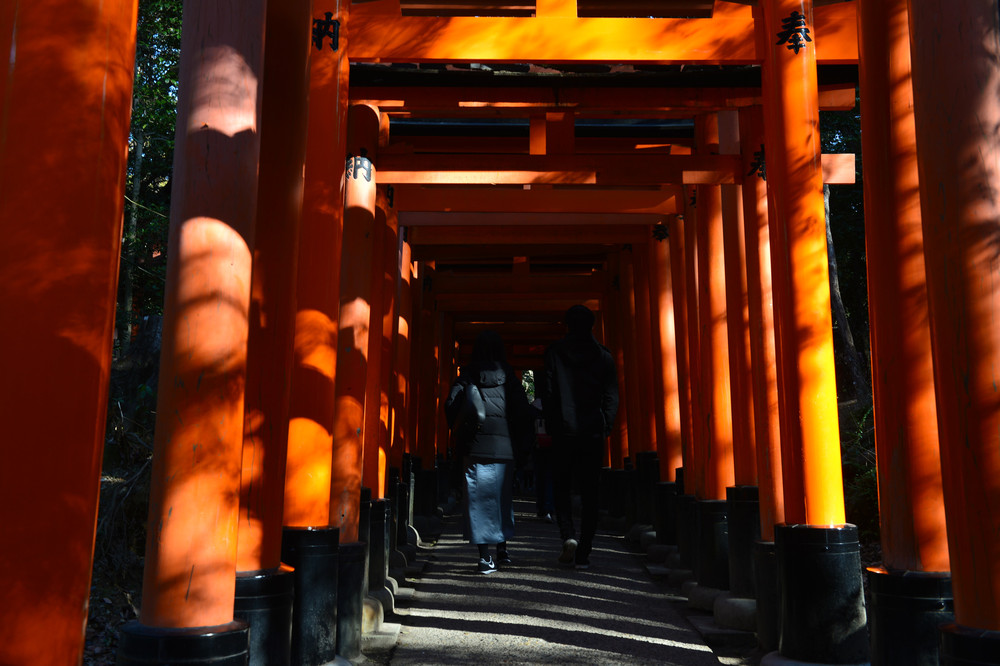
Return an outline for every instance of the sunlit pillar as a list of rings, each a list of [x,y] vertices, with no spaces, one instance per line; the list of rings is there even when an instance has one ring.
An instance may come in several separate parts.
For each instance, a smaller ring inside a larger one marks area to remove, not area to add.
[[[721,192],[719,186],[706,185],[697,187],[697,232],[699,308],[699,332],[702,348],[700,368],[703,397],[703,414],[707,427],[705,483],[703,499],[720,500],[725,498],[725,489],[733,483],[733,453],[726,295]],[[699,151],[708,154],[718,154],[718,120],[716,115],[708,114],[695,121]]]
[[[6,128],[0,149],[0,298],[3,381],[0,404],[5,430],[0,482],[5,498],[0,513],[5,545],[0,550],[0,663],[40,665],[78,663],[82,660],[93,557],[113,337],[136,29],[136,0],[69,2],[41,0],[29,3],[6,3],[0,11],[0,45],[8,61],[0,87],[0,126]],[[53,16],[73,27],[72,58],[55,56],[68,53],[63,34],[52,29]]]
[[[239,495],[243,440],[244,394],[258,172],[265,10],[264,2],[250,2],[239,15],[219,11],[218,2],[185,3],[179,82],[179,99],[157,412],[140,625],[129,625],[124,631],[121,653],[127,664],[147,653],[157,654],[159,642],[176,640],[178,629],[186,629],[219,650],[228,649],[219,637],[247,628],[233,621]]]
[[[262,104],[260,161],[247,354],[247,383],[244,414],[243,453],[237,547],[236,617],[258,628],[250,634],[251,663],[276,662],[289,656],[294,578],[290,568],[281,566],[283,503],[286,462],[290,384],[284,380],[292,361],[295,313],[295,287],[306,141],[309,47],[312,23],[309,2],[268,3],[264,71],[265,94]]]
[[[380,445],[380,435],[383,404],[381,398],[382,356],[384,317],[383,311],[385,254],[383,247],[387,229],[386,209],[387,203],[383,188],[378,188],[370,237],[366,240],[371,246],[369,296],[368,348],[366,373],[365,400],[362,435],[363,441],[363,465],[362,486],[371,489],[371,499],[384,499],[385,463],[385,450]]]
[[[337,657],[337,637],[330,625],[336,625],[340,523],[331,523],[330,504],[339,296],[348,95],[347,2],[343,0],[313,0],[311,14],[312,35],[309,43],[307,136],[297,274],[293,358],[289,368],[290,397],[283,519],[282,561],[295,567],[296,592],[293,602],[292,663],[324,663]],[[281,94],[274,97],[280,105]]]
[[[743,181],[742,194],[749,322],[749,347],[751,362],[758,499],[759,529],[760,539],[753,547],[756,627],[759,644],[766,649],[776,649],[778,645],[778,610],[776,554],[774,541],[775,525],[784,522],[784,501],[781,466],[780,418],[778,400],[778,376],[775,346],[774,313],[771,278],[771,267],[763,119],[761,106],[740,109],[740,130]]]
[[[734,485],[726,488],[729,562],[729,594],[717,601],[714,610],[718,622],[737,628],[754,626],[754,613],[750,611],[751,601],[755,596],[753,557],[754,545],[760,536],[752,383],[751,373],[749,316],[742,186],[738,184],[723,184],[721,190],[725,271],[727,324],[732,416]],[[725,155],[740,155],[739,115],[736,110],[719,111],[719,153]]]
[[[398,214],[393,205],[393,193],[391,187],[385,190],[385,205],[381,207],[385,214],[385,228],[382,249],[383,256],[382,291],[381,365],[379,384],[379,397],[380,411],[379,415],[380,487],[385,497],[390,484],[399,480],[389,478],[388,472],[392,457],[392,441],[395,417],[396,385],[395,376],[398,371],[394,366],[399,323],[398,310],[399,302],[398,285],[400,278],[400,245],[398,235]]]
[[[348,155],[346,162],[342,246],[340,269],[340,305],[335,390],[335,404],[329,522],[340,530],[337,635],[337,653],[349,660],[361,655],[360,640],[368,550],[367,543],[360,540],[360,509],[365,437],[365,415],[370,353],[370,326],[376,207],[377,170],[374,161],[378,145],[379,117],[377,109],[362,104],[350,107],[347,139]]]
[[[311,45],[309,68],[309,104],[302,216],[296,286],[297,300],[294,339],[294,358],[290,374],[291,390],[283,524],[289,528],[330,526],[330,489],[333,443],[334,395],[337,355],[341,242],[342,238],[349,67],[346,44],[347,3],[342,0],[313,0],[312,17],[327,26],[337,25],[337,41],[327,37]],[[326,11],[332,14],[327,24]]]
[[[640,450],[652,453],[656,452],[658,443],[656,437],[657,428],[655,414],[662,414],[662,407],[654,404],[654,365],[649,361],[654,358],[651,313],[650,288],[650,265],[648,253],[648,243],[633,246],[632,263],[635,334],[637,360],[640,420],[643,438],[640,444]]]
[[[408,449],[408,445],[412,435],[409,431],[411,399],[412,395],[410,362],[412,335],[410,330],[412,319],[412,269],[411,250],[407,237],[407,228],[398,228],[398,258],[396,292],[396,321],[393,331],[393,370],[391,394],[392,427],[389,465],[402,470],[402,456]]]
[[[786,414],[782,463],[787,525],[776,529],[776,548],[782,597],[780,655],[804,661],[858,663],[866,660],[868,653],[857,528],[844,524],[844,511],[821,161],[815,35],[811,1],[763,0],[757,15],[765,42],[763,88],[768,186],[773,189],[775,206],[770,212],[771,238],[782,238],[782,245],[772,245],[772,273],[787,276],[787,290],[776,299],[779,324]]]
[[[659,388],[657,393],[660,397],[653,408],[662,415],[662,434],[658,434],[657,443],[661,481],[675,482],[676,469],[682,465],[682,435],[678,359],[678,345],[675,324],[675,299],[673,285],[675,267],[671,264],[670,245],[666,237],[653,238],[648,245],[650,270],[649,277],[650,312],[654,314],[652,323],[654,358],[658,360],[654,369],[654,377]],[[668,233],[666,225],[657,225],[655,233]]]
[[[417,355],[414,360],[419,393],[418,398],[417,453],[424,468],[433,468],[435,452],[436,422],[435,413],[438,389],[437,384],[439,354],[434,300],[432,291],[434,268],[430,262],[421,262],[419,280],[420,297],[419,336],[414,338],[418,346]]]
[[[702,416],[705,421],[704,474],[705,482],[697,509],[698,532],[699,536],[695,569],[696,578],[700,586],[723,590],[729,587],[728,546],[720,526],[726,523],[726,489],[734,483],[733,452],[733,433],[730,380],[722,201],[720,185],[700,185],[696,189],[699,314],[699,331],[701,351],[700,365]],[[695,140],[699,154],[719,154],[718,114],[705,114],[695,119]]]
[[[956,623],[943,630],[941,663],[970,651],[995,664],[1000,651],[1000,483],[1000,403],[997,399],[996,369],[1000,360],[1000,291],[997,284],[998,262],[997,239],[1000,234],[1000,198],[995,190],[1000,177],[1000,141],[995,130],[1000,124],[1000,105],[995,94],[1000,76],[997,45],[1000,31],[997,2],[909,1],[915,125],[918,150],[920,193],[945,505]]]
[[[675,333],[676,357],[666,361],[675,363],[678,388],[678,402],[680,418],[681,456],[683,471],[682,476],[687,477],[692,463],[694,442],[692,416],[691,375],[689,356],[690,343],[687,264],[685,252],[685,238],[689,231],[686,215],[676,215],[667,218],[671,293],[673,297],[673,326]],[[683,487],[678,490],[690,494],[691,477],[679,479]]]
[[[940,611],[950,603],[949,562],[943,498],[921,219],[906,0],[858,3],[862,113],[861,124],[865,171],[865,215],[878,224],[865,224],[872,359],[874,411],[882,553],[882,566],[868,569],[872,592],[872,652],[876,664],[899,658],[912,664],[937,659],[939,638],[936,631],[913,631],[921,625],[933,626],[952,619],[950,613]],[[932,612],[919,602],[927,598],[939,600]]]

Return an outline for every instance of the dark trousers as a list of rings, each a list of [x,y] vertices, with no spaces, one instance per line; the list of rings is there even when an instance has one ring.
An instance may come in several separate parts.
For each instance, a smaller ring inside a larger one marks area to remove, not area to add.
[[[588,554],[597,528],[599,499],[598,495],[599,477],[603,456],[603,437],[565,437],[555,440],[554,485],[557,522],[562,540],[576,538],[572,512],[572,495],[575,484],[581,498],[580,545],[583,552]]]

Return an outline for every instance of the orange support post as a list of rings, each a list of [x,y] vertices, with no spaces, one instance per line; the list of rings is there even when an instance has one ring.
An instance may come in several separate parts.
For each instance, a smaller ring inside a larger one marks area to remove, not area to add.
[[[419,324],[415,332],[415,343],[417,347],[417,354],[413,360],[416,377],[417,401],[417,434],[416,451],[422,466],[433,465],[435,450],[436,424],[435,413],[438,390],[437,382],[438,344],[436,333],[436,320],[431,289],[434,273],[433,263],[423,262],[420,266],[420,278],[416,286],[419,291],[420,309]]]
[[[697,190],[693,186],[685,189],[685,232],[683,237],[686,284],[688,361],[690,385],[691,431],[691,458],[685,460],[684,485],[685,494],[705,497],[705,454],[708,445],[706,428],[702,379],[701,375],[703,342],[700,333],[700,310],[703,306],[699,299],[698,238],[699,214],[697,208]]]
[[[765,32],[772,38],[767,54],[768,73],[764,78],[766,110],[768,184],[774,189],[776,209],[770,217],[771,228],[787,241],[780,247],[772,247],[772,261],[789,275],[788,293],[779,299],[782,357],[789,371],[785,373],[787,409],[789,414],[787,439],[789,449],[783,453],[787,518],[792,523],[815,525],[843,524],[844,514],[829,288],[829,280],[820,156],[815,47],[802,36],[812,25],[811,1],[807,13],[801,13],[801,3],[790,0],[768,0],[762,2]]]
[[[614,285],[609,286],[607,294],[602,302],[603,306],[599,314],[606,337],[605,344],[614,356],[619,380],[619,405],[615,427],[609,439],[609,464],[612,469],[624,469],[624,458],[628,455],[629,427],[628,413],[629,407],[627,400],[628,386],[625,380],[626,372],[626,364],[623,349],[620,317],[612,313],[616,304],[620,304],[623,297],[620,277]],[[609,258],[608,276],[619,276],[620,257],[617,255]]]
[[[243,437],[243,458],[236,570],[243,572],[277,569],[280,565],[285,471],[286,467],[290,384],[273,379],[284,376],[293,359],[296,278],[303,181],[302,169],[305,159],[309,48],[311,21],[308,2],[269,3],[268,7],[264,83],[268,93],[263,99],[256,235],[253,260],[247,358],[247,381]]]
[[[701,407],[706,437],[703,449],[704,471],[704,486],[695,510],[698,536],[694,566],[696,580],[700,586],[724,590],[729,588],[729,564],[728,543],[719,537],[725,530],[727,519],[727,489],[734,484],[733,437],[727,320],[726,277],[723,237],[723,213],[720,187],[714,184],[696,187],[699,310],[700,360],[702,403]],[[717,154],[719,149],[718,114],[706,114],[695,118],[695,138],[698,151],[705,154]]]
[[[141,620],[142,625],[161,628],[218,627],[233,621],[237,533],[253,237],[256,206],[260,100],[263,68],[264,2],[253,2],[238,14],[219,13],[215,2],[186,3],[180,72],[180,86],[161,358]]]
[[[909,3],[915,123],[919,163],[920,194],[939,423],[944,494],[956,621],[942,635],[941,662],[971,648],[987,664],[1000,654],[1000,472],[1000,407],[997,400],[996,369],[1000,363],[1000,294],[997,284],[996,238],[1000,235],[1000,200],[995,189],[1000,177],[1000,144],[995,129],[1000,123],[1000,108],[995,95],[995,82],[1000,74],[996,58],[998,3],[961,1]]]
[[[650,309],[653,314],[654,357],[657,361],[654,371],[659,398],[655,406],[657,412],[661,413],[662,433],[658,433],[657,442],[661,481],[675,482],[676,469],[683,464],[682,449],[682,434],[678,358],[678,345],[675,330],[675,300],[673,288],[673,272],[676,268],[671,264],[670,245],[664,237],[649,242],[650,280]],[[666,224],[661,228],[666,231]]]
[[[764,166],[763,114],[760,106],[740,110],[741,149],[746,177],[742,187],[750,333],[750,347],[758,485],[762,542],[774,542],[774,524],[784,522],[784,499],[782,487],[780,422],[779,417],[777,368],[775,354],[774,308],[771,281],[771,267],[767,196]]]
[[[621,382],[625,388],[623,401],[627,406],[625,417],[627,422],[627,454],[634,468],[637,453],[646,449],[647,436],[640,398],[641,385],[638,367],[637,334],[637,324],[635,314],[635,305],[636,301],[634,264],[632,250],[627,246],[621,253],[621,259],[619,276],[621,289],[618,307],[620,313],[618,322],[620,335],[619,343],[621,347],[624,361],[624,373],[621,377]]]
[[[411,248],[406,238],[407,230],[403,227],[399,232],[399,256],[397,290],[397,321],[394,328],[393,343],[394,347],[392,411],[392,440],[390,450],[390,464],[398,469],[402,469],[404,453],[410,452],[413,439],[411,419],[413,392],[411,384],[412,371],[411,364],[413,305],[412,285],[414,281],[412,269]]]
[[[633,246],[632,259],[635,345],[638,375],[638,401],[640,410],[639,419],[643,436],[640,446],[642,451],[656,452],[658,443],[656,437],[657,428],[656,413],[662,415],[662,408],[654,402],[654,366],[650,361],[654,356],[653,351],[650,292],[650,272],[648,243]]]
[[[812,1],[761,0],[759,29],[766,43],[763,88],[765,108],[767,175],[775,204],[769,215],[771,241],[783,241],[772,245],[772,271],[788,289],[776,292],[785,417],[782,421],[783,446],[782,459],[786,519],[793,524],[776,528],[776,557],[783,609],[811,607],[812,613],[781,613],[780,648],[783,657],[802,661],[846,663],[866,662],[869,653],[856,526],[845,525],[841,466],[820,144],[816,58]]]
[[[385,497],[389,481],[387,471],[391,461],[392,430],[394,426],[394,415],[392,406],[395,399],[394,378],[395,341],[398,330],[398,319],[397,312],[398,298],[397,287],[400,267],[398,229],[398,215],[392,204],[391,191],[385,191],[385,205],[380,207],[380,211],[384,211],[385,225],[382,247],[382,297],[381,310],[382,314],[380,347],[381,355],[379,381],[379,484],[381,497]],[[384,197],[380,189],[379,202]],[[391,479],[394,484],[397,479]]]
[[[362,486],[371,490],[371,500],[385,498],[385,449],[380,447],[381,434],[380,429],[383,407],[381,395],[383,321],[383,276],[385,256],[382,245],[386,234],[385,194],[377,189],[373,223],[370,237],[365,240],[371,247],[370,268],[368,342],[363,428]]]
[[[680,418],[681,460],[684,470],[683,474],[684,492],[690,495],[691,479],[690,474],[693,462],[694,450],[694,425],[692,419],[692,392],[689,353],[690,345],[688,272],[685,252],[686,234],[691,233],[685,216],[670,216],[668,222],[671,287],[673,298],[674,325],[676,349],[676,364]]]
[[[330,525],[330,497],[334,420],[343,213],[349,66],[343,26],[347,21],[347,3],[343,0],[313,0],[313,17],[324,17],[327,10],[341,25],[338,50],[331,49],[329,40],[310,50],[309,75],[310,86],[302,218],[300,233],[294,348],[294,362],[291,368],[290,413],[284,503],[284,525],[290,527],[317,527]]]
[[[437,456],[447,456],[450,442],[450,430],[444,415],[444,404],[447,398],[451,387],[458,375],[457,350],[454,334],[454,321],[452,316],[440,311],[437,316],[438,336],[440,352],[435,385],[436,389],[436,403],[434,412],[435,420],[435,457],[431,459],[431,468],[436,467]]]
[[[697,186],[697,226],[699,293],[699,326],[702,348],[700,369],[703,397],[703,416],[706,420],[707,438],[704,494],[699,499],[718,500],[726,499],[726,488],[734,483],[733,452],[733,439],[726,301],[725,267],[723,241],[723,221],[719,186]],[[713,153],[718,151],[718,117],[712,114],[696,118],[696,130],[699,149]]]
[[[0,311],[5,319],[0,334],[5,355],[1,406],[6,435],[0,481],[5,497],[0,513],[5,536],[0,554],[0,663],[39,665],[81,663],[91,579],[113,337],[136,28],[136,0],[72,2],[39,0],[5,4],[0,13],[0,44],[9,58],[0,87],[0,125],[6,129],[0,148]],[[72,58],[68,56],[63,34],[51,28],[55,16],[73,26]],[[59,196],[53,196],[52,183],[58,183]]]
[[[334,427],[333,462],[330,496],[330,524],[339,526],[341,542],[357,542],[360,494],[362,479],[365,404],[368,367],[372,266],[372,237],[375,223],[376,173],[374,164],[366,155],[374,155],[377,147],[379,119],[377,110],[366,106],[352,106],[349,113],[348,145],[353,156],[348,158],[345,179],[344,219],[340,282],[339,338],[335,388],[336,400]]]
[[[950,600],[949,559],[941,474],[941,464],[930,333],[910,67],[910,43],[906,0],[892,0],[880,3],[861,2],[858,7],[862,109],[861,126],[865,160],[865,210],[867,219],[879,221],[865,226],[872,356],[874,410],[882,554],[882,567],[870,568],[873,660],[880,664],[891,658],[909,663],[938,662],[939,638],[935,631],[922,635],[902,635],[895,627],[902,613],[910,626],[939,624],[943,619],[940,610],[926,611],[916,600],[934,596]],[[911,598],[912,604],[898,603],[899,598]],[[914,576],[913,571],[939,574]]]
[[[742,185],[721,185],[728,344],[730,364],[734,476],[736,486],[756,486],[757,480],[753,402],[749,348],[749,322],[744,219],[742,204]],[[740,151],[739,122],[737,110],[719,111],[720,153],[738,155]]]

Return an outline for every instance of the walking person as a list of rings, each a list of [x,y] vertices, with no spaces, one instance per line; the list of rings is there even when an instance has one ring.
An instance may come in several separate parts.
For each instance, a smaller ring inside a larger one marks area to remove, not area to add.
[[[542,400],[547,432],[553,438],[554,456],[553,466],[556,519],[564,546],[558,559],[560,564],[583,569],[589,568],[591,551],[598,520],[598,490],[599,472],[605,460],[605,440],[611,433],[618,406],[618,387],[616,366],[610,351],[596,340],[592,332],[595,315],[584,305],[575,305],[568,309],[564,317],[567,333],[565,337],[549,346],[545,353],[545,376]],[[581,501],[581,514],[579,540],[574,526],[571,497],[574,481],[578,484]]]
[[[461,369],[459,379],[452,386],[444,407],[449,424],[454,430],[466,400],[481,400],[481,424],[471,435],[455,443],[463,465],[466,490],[465,537],[478,547],[479,573],[490,574],[497,570],[497,566],[513,563],[506,543],[514,536],[513,484],[516,457],[529,445],[526,438],[531,436],[532,423],[526,394],[514,370],[506,361],[503,340],[495,331],[488,330],[481,333],[475,341],[469,366]],[[490,552],[490,547],[496,545],[496,560]]]

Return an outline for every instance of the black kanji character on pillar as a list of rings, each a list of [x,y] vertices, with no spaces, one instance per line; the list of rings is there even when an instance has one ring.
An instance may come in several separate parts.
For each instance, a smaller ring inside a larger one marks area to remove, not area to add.
[[[753,161],[751,164],[751,171],[746,175],[757,175],[762,180],[766,181],[766,166],[764,148],[762,143],[760,150],[753,153]]]
[[[357,179],[364,175],[366,182],[371,182],[373,171],[373,167],[372,163],[368,158],[363,156],[357,157],[352,156],[348,158],[346,166],[346,172],[347,178]]]
[[[339,20],[334,20],[332,12],[325,12],[325,19],[321,19],[317,18],[313,20],[312,39],[312,43],[318,50],[322,50],[324,39],[328,37],[331,39],[330,49],[337,52],[339,45],[339,30],[340,24]]]
[[[787,44],[787,48],[794,51],[797,56],[801,48],[805,48],[805,43],[813,41],[809,35],[810,31],[807,26],[805,16],[797,11],[793,11],[789,17],[782,20],[782,31],[778,33],[778,39],[777,45],[783,44]]]

